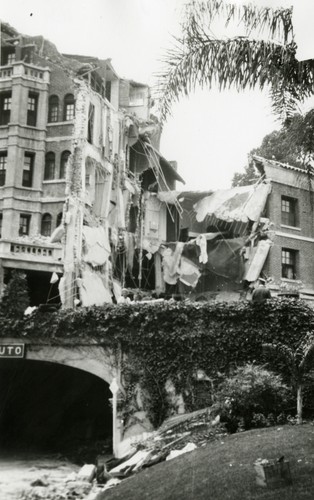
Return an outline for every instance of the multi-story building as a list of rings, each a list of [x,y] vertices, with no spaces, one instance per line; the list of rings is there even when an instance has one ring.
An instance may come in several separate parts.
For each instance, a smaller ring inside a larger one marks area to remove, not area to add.
[[[142,219],[146,202],[150,195],[143,196],[143,191],[154,192],[160,186],[170,190],[176,180],[182,180],[173,166],[159,154],[160,127],[158,121],[150,116],[151,100],[149,86],[129,80],[120,79],[109,60],[102,60],[91,57],[60,54],[54,45],[40,36],[33,37],[22,35],[9,25],[1,23],[0,103],[0,290],[13,269],[23,269],[27,274],[32,304],[60,301],[66,306],[109,303],[124,284],[132,279],[134,256],[140,252],[143,260],[143,249],[137,248],[144,235]],[[145,278],[146,267],[141,265],[134,282],[136,286]]]
[[[254,185],[215,191],[202,192],[180,191],[168,193],[157,193],[159,199],[170,204],[175,200],[180,202],[181,216],[178,220],[176,242],[164,257],[164,275],[168,289],[171,285],[176,294],[200,300],[237,300],[241,298],[251,298],[251,293],[259,278],[263,278],[271,289],[272,296],[299,296],[314,305],[314,262],[313,258],[314,244],[314,176],[312,171],[294,167],[260,157],[254,156],[255,165],[261,175],[259,181]],[[185,276],[188,262],[189,277]],[[173,260],[176,255],[177,261],[174,267]],[[167,274],[167,264],[172,272]]]
[[[314,261],[313,257],[314,245],[314,178],[312,170],[306,170],[259,157],[253,156],[254,161],[257,168],[264,177],[270,179],[272,188],[267,202],[265,215],[271,222],[270,234],[273,242],[263,270],[266,276],[272,279],[271,287],[274,294],[280,293],[291,294],[299,292],[300,296],[308,301],[314,300]]]

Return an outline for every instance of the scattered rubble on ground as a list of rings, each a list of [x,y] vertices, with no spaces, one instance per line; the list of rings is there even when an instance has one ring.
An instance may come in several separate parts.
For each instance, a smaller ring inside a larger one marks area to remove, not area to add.
[[[209,442],[219,438],[227,432],[217,417],[212,415],[211,410],[207,408],[186,414],[177,415],[166,420],[158,430],[151,433],[148,439],[137,444],[133,452],[121,459],[111,459],[104,461],[100,455],[96,464],[86,464],[77,472],[72,472],[61,485],[49,485],[49,480],[46,476],[37,478],[30,486],[29,490],[23,494],[20,500],[38,500],[42,499],[61,500],[96,500],[100,492],[115,486],[132,475],[144,469],[166,460],[170,460],[205,445]]]
[[[147,439],[139,444],[133,453],[119,460],[111,459],[105,465],[105,470],[107,475],[120,480],[123,480],[145,468],[150,467],[160,462],[172,459],[180,455],[194,450],[220,437],[226,433],[224,426],[220,424],[218,417],[214,418],[209,408],[186,414],[177,415],[166,420],[160,428]]]
[[[48,500],[85,500],[87,497],[95,487],[93,483],[96,473],[96,469],[95,465],[86,464],[77,472],[72,472],[61,482],[50,481],[49,476],[46,474],[40,476],[31,482],[29,488],[25,489],[19,498],[19,500],[39,500],[43,499]]]

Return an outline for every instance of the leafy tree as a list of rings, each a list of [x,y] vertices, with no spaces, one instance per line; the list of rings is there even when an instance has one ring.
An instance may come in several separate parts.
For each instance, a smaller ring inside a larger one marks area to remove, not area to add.
[[[265,136],[260,146],[251,150],[250,155],[257,155],[267,159],[274,160],[282,163],[286,163],[293,166],[302,167],[302,163],[300,160],[300,152],[297,148],[295,144],[292,144],[287,130],[283,127],[280,131],[276,130]]]
[[[279,342],[277,343],[266,343],[262,345],[265,352],[275,355],[280,360],[284,362],[286,368],[290,374],[291,382],[297,393],[297,423],[301,425],[303,418],[303,388],[310,370],[314,368],[314,336],[309,336],[306,340],[302,341],[299,346],[295,350],[288,346]]]
[[[11,318],[17,319],[23,316],[25,310],[29,305],[29,299],[27,282],[25,274],[18,271],[13,271],[11,278],[4,291],[0,304],[0,315]]]
[[[182,24],[182,35],[176,39],[176,45],[165,54],[165,67],[160,76],[161,115],[163,120],[169,114],[173,101],[178,100],[181,95],[187,95],[198,86],[210,88],[215,82],[221,90],[234,85],[239,90],[270,87],[272,100],[274,108],[283,120],[295,111],[296,103],[306,97],[313,94],[314,68],[314,60],[298,61],[296,57],[296,45],[293,38],[292,8],[284,8],[258,7],[251,4],[247,5],[226,4],[224,0],[190,0],[187,5]],[[215,28],[214,23],[217,18],[225,21],[225,27],[242,26],[244,35],[220,39],[214,36]]]
[[[253,161],[249,160],[248,165],[244,168],[244,172],[236,172],[233,177],[232,182],[232,187],[244,186],[248,185],[253,184],[260,178],[260,174],[256,172],[255,168],[254,167]]]
[[[253,426],[252,422],[255,414],[262,414],[265,418],[270,414],[278,415],[282,412],[288,393],[287,388],[283,383],[281,377],[264,368],[264,367],[252,364],[248,364],[244,366],[237,368],[233,375],[225,379],[220,386],[216,395],[218,406],[220,401],[222,420],[226,420],[228,431],[236,431],[242,420],[245,430]]]
[[[259,176],[255,171],[251,157],[257,155],[267,159],[274,160],[304,169],[312,174],[312,168],[311,166],[314,161],[314,108],[304,115],[296,114],[290,117],[283,125],[280,130],[276,130],[265,136],[260,146],[252,150],[249,154],[249,160],[248,165],[243,172],[235,173],[232,182],[232,186],[237,186],[249,184],[256,181]]]

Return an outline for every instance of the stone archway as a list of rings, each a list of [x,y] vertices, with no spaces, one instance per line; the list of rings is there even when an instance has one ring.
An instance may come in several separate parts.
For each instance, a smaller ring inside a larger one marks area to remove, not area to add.
[[[27,346],[25,358],[30,360],[43,361],[61,364],[86,371],[95,375],[111,385],[112,381],[119,376],[117,368],[114,367],[114,362],[111,356],[105,351],[103,347],[94,345],[85,345],[57,346],[29,343]]]
[[[77,369],[91,374],[107,383],[113,395],[112,399],[113,405],[112,425],[113,451],[117,457],[117,452],[121,439],[121,432],[120,423],[118,419],[115,405],[116,401],[115,395],[112,388],[116,386],[119,379],[119,372],[112,355],[109,350],[107,351],[101,346],[90,344],[79,344],[73,340],[69,340],[67,345],[55,346],[34,340],[34,341],[27,339],[24,346],[24,363],[25,360],[56,364]],[[21,345],[21,339],[0,339],[0,346],[9,345]],[[108,395],[104,393],[104,397],[108,402]]]

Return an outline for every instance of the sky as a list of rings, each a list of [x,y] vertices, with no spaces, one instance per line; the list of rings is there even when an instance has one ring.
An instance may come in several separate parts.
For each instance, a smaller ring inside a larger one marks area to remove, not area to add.
[[[173,44],[172,34],[179,34],[179,22],[185,0],[11,0],[2,3],[0,15],[2,21],[7,22],[20,32],[30,35],[42,35],[55,44],[59,52],[80,54],[112,59],[112,65],[120,76],[152,85],[156,82],[156,74],[162,67],[161,61],[167,48]],[[247,162],[247,155],[251,149],[259,146],[264,136],[280,126],[271,113],[270,104],[267,92],[249,91],[239,93],[234,90],[220,92],[215,89],[198,91],[174,104],[171,115],[164,126],[161,143],[161,152],[166,159],[177,161],[179,173],[186,180],[186,185],[177,184],[177,190],[185,189],[204,190],[226,188],[230,187],[234,172],[241,171]]]

